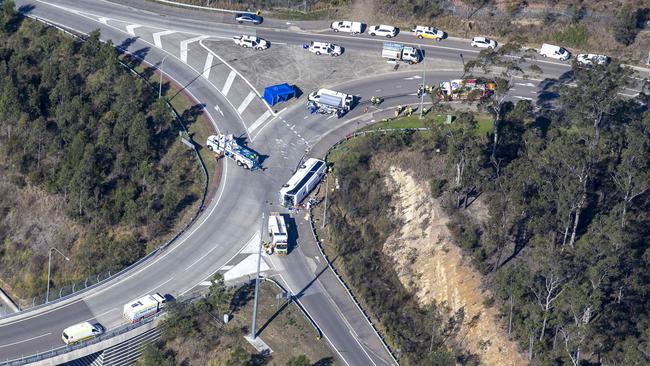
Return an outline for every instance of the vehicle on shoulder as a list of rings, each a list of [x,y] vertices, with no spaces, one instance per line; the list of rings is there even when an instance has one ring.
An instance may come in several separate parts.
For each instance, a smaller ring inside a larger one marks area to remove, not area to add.
[[[251,48],[257,50],[264,50],[270,47],[270,43],[269,42],[259,37],[250,35],[242,35],[233,37],[233,41],[238,45],[244,48]]]
[[[611,58],[605,55],[591,54],[580,54],[576,56],[576,61],[580,64],[585,66],[600,65],[606,65],[611,62]]]
[[[317,55],[325,54],[326,55],[336,56],[340,56],[343,51],[341,47],[337,45],[327,42],[320,42],[312,41],[306,45],[308,50],[313,53]]]
[[[480,48],[495,49],[497,46],[497,42],[493,40],[483,37],[473,37],[471,42],[471,46],[475,48]]]
[[[94,338],[104,333],[104,328],[99,324],[92,324],[88,322],[82,322],[69,327],[65,328],[62,333],[62,338],[63,342],[69,345],[75,344],[81,342]]]
[[[331,24],[330,28],[337,32],[344,32],[354,34],[359,34],[363,32],[363,23],[359,22],[347,21],[336,21]]]
[[[442,40],[445,36],[445,32],[434,27],[428,26],[417,26],[412,30],[416,36],[420,39],[425,39],[423,38],[429,39]]]
[[[240,13],[236,14],[235,19],[239,24],[246,23],[253,24],[257,25],[262,23],[263,19],[263,18],[255,14],[249,13]]]
[[[559,46],[548,44],[543,44],[541,48],[539,49],[538,53],[544,57],[548,57],[564,61],[568,60],[571,56],[571,53],[564,48]]]
[[[398,30],[395,26],[385,25],[381,24],[383,25],[377,25],[369,27],[368,32],[371,36],[383,36],[387,38],[391,38],[396,36],[398,32]]]

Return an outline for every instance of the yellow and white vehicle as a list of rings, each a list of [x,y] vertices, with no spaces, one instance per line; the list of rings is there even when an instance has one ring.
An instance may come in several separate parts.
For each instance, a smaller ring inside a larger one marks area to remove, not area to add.
[[[62,333],[62,339],[65,343],[69,345],[78,343],[87,340],[91,339],[97,336],[102,334],[105,330],[98,324],[94,325],[88,322],[81,322],[83,323],[76,324],[65,329]]]
[[[423,38],[429,39],[440,40],[445,37],[445,32],[442,31],[434,27],[426,26],[417,26],[411,30],[415,33],[413,34],[420,39],[425,39]]]

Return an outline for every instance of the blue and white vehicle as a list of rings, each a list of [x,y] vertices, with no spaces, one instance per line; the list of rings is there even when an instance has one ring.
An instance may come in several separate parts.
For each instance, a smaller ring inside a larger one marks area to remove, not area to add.
[[[281,205],[288,208],[294,207],[300,204],[309,193],[319,184],[326,173],[327,165],[325,161],[313,158],[309,158],[304,163],[281,189],[279,193]]]
[[[238,165],[250,170],[255,170],[261,168],[258,154],[244,146],[239,145],[237,141],[232,134],[225,135],[224,133],[219,135],[213,135],[209,136],[206,143],[208,150],[212,151],[216,153],[233,159]]]

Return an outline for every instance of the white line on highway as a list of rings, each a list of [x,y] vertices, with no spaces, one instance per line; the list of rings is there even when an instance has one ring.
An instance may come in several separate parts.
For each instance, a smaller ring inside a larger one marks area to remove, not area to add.
[[[107,25],[108,24],[108,20],[110,20],[110,18],[102,17],[101,17],[97,20],[99,20],[99,22]]]
[[[161,37],[167,35],[173,34],[177,32],[176,31],[168,30],[165,31],[153,33],[153,37],[155,46],[162,49],[163,48],[162,46]]]
[[[169,282],[173,279],[173,278],[174,277],[170,278],[166,281],[154,287],[138,296],[138,298],[145,296],[151,293],[160,288]]]
[[[267,110],[248,128],[249,135],[251,133],[261,125],[271,116],[271,112]]]
[[[181,61],[187,64],[188,48],[190,43],[196,42],[204,39],[209,38],[209,36],[203,35],[204,36],[200,36],[181,41],[180,44],[180,53]]]
[[[254,99],[256,95],[254,92],[250,91],[246,98],[245,98],[237,109],[237,112],[241,115],[245,110],[253,99]]]
[[[203,71],[203,77],[207,79],[209,78],[210,72],[212,68],[212,64],[214,56],[210,53],[208,53],[206,57],[206,58]]]
[[[216,245],[202,256],[185,268],[184,271],[186,271],[202,260],[206,257],[216,249],[220,247],[219,243],[218,245],[217,243]]]
[[[225,98],[227,96],[230,89],[236,76],[237,76],[236,72],[233,70],[232,69],[221,91]]]
[[[11,346],[22,343],[27,342],[40,338],[53,334],[50,332],[43,334],[38,336],[23,340],[11,343],[4,345],[0,345],[0,348],[10,347]]]
[[[130,24],[126,26],[127,33],[132,36],[136,36],[135,31],[136,28],[142,27],[142,25],[136,24]]]
[[[518,96],[516,96],[516,95],[512,97],[516,98],[526,100],[532,101],[533,99],[528,97]]]

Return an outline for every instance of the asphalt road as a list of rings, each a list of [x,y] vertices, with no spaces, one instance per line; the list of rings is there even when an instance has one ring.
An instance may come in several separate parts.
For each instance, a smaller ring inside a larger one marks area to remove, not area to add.
[[[163,70],[198,101],[217,130],[249,137],[252,147],[266,158],[264,172],[248,172],[226,161],[219,190],[194,225],[171,246],[137,268],[89,292],[39,310],[0,319],[0,360],[17,358],[61,346],[60,333],[67,326],[83,320],[98,321],[109,329],[122,325],[121,306],[128,301],[154,291],[180,296],[190,291],[229,262],[257,233],[262,213],[278,209],[276,193],[304,156],[320,156],[328,144],[355,129],[360,121],[368,122],[372,119],[358,107],[341,119],[318,115],[308,115],[303,105],[296,105],[274,116],[251,90],[244,76],[238,74],[201,44],[197,37],[220,39],[243,33],[259,35],[275,43],[302,44],[312,39],[337,42],[349,52],[357,50],[380,50],[383,40],[364,35],[348,36],[319,28],[319,23],[289,24],[268,19],[260,28],[234,24],[231,17],[219,14],[209,15],[159,6],[148,2],[124,5],[98,0],[79,1],[69,0],[18,0],[23,12],[83,32],[99,28],[104,38],[158,66],[167,55]],[[391,364],[390,358],[373,331],[319,256],[314,243],[304,239],[300,248],[285,258],[272,258],[278,278],[291,290],[324,331],[325,337],[343,362],[350,365]],[[360,96],[362,104],[373,94],[388,96],[384,107],[419,102],[413,94],[421,80],[414,72],[405,71],[379,76],[371,76],[341,85],[338,89]],[[415,44],[424,48],[431,66],[424,76],[429,83],[460,77],[460,71],[436,71],[435,60],[439,59],[468,60],[479,52],[470,48],[467,41],[452,39],[441,42],[421,41],[409,34],[401,34],[391,41]],[[538,80],[522,80],[511,93],[514,99],[537,99],[545,78],[559,78],[571,69],[568,63],[539,60],[538,64],[545,73]]]

